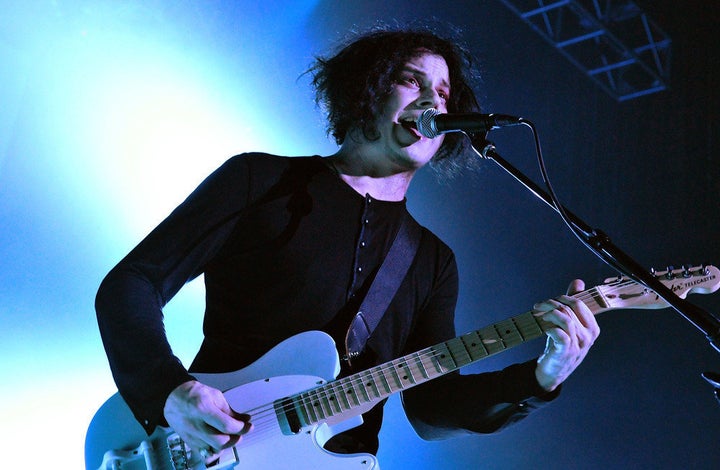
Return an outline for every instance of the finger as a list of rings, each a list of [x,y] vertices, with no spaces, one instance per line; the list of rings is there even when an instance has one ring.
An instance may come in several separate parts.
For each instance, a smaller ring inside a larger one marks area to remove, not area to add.
[[[546,331],[546,335],[551,339],[553,343],[552,345],[556,351],[562,351],[571,344],[571,338],[563,329],[559,328],[551,328]]]
[[[585,284],[582,280],[578,279],[572,280],[567,290],[567,294],[569,295],[573,295],[578,293],[584,290],[585,288]]]
[[[575,316],[571,306],[566,303],[562,302],[558,299],[551,299],[536,305],[538,305],[546,310],[539,316],[545,320],[560,326],[573,320]]]
[[[558,300],[562,303],[569,306],[578,322],[584,327],[588,329],[597,336],[599,332],[599,327],[595,316],[585,303],[573,297],[567,296],[561,296]]]
[[[235,435],[240,436],[247,433],[249,424],[234,418],[222,412],[218,412],[207,416],[206,421],[210,433],[216,435]]]
[[[247,434],[253,427],[251,420],[251,415],[243,413],[239,413],[231,409],[230,408],[231,415],[235,420],[240,421],[245,424],[244,425],[243,429],[236,435],[241,436]]]
[[[560,340],[569,344],[572,338],[577,336],[578,326],[574,317],[568,307],[562,306],[544,314],[542,318],[545,321],[555,326],[555,328],[550,328],[545,332],[558,331],[563,333],[565,337]],[[557,339],[551,335],[551,339]]]
[[[252,430],[252,424],[250,421],[250,415],[246,414],[242,414],[232,411],[233,414],[233,418],[243,423],[243,429],[239,432],[223,432],[209,426],[209,438],[212,442],[212,447],[217,450],[231,447],[238,443],[243,436]]]
[[[244,415],[234,412],[230,407],[222,393],[218,391],[213,398],[213,402],[217,408],[208,411],[205,420],[207,424],[211,426],[220,433],[231,435],[241,435],[247,433],[249,426],[249,415]]]
[[[576,294],[584,290],[585,288],[585,283],[579,279],[574,279],[570,284],[567,290],[567,294],[568,296]],[[545,301],[539,302],[534,305],[534,309],[540,311],[546,311],[557,307],[554,303],[555,299],[551,299]]]
[[[571,297],[565,296],[561,296],[555,299],[550,299],[540,302],[536,303],[533,307],[534,312],[543,313],[558,309],[562,310],[578,301]],[[565,298],[569,299],[563,302],[561,299],[565,299]]]
[[[564,296],[559,299],[567,303],[571,306],[565,307],[569,313],[571,320],[568,324],[567,330],[572,336],[573,340],[581,351],[580,352],[583,357],[594,343],[600,332],[599,326],[593,314],[584,303],[570,297]]]

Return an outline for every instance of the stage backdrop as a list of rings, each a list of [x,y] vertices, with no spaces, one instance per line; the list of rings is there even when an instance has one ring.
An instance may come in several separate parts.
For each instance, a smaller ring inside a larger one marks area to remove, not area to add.
[[[718,201],[718,90],[716,13],[689,5],[702,2],[638,1],[673,40],[671,89],[623,103],[615,102],[498,1],[218,1],[0,0],[0,398],[0,436],[4,468],[83,468],[83,436],[94,411],[115,391],[95,323],[94,294],[105,273],[217,166],[237,152],[257,150],[290,155],[331,154],[336,146],[327,138],[304,72],[315,54],[326,52],[354,28],[363,29],[379,21],[437,18],[462,29],[465,41],[479,58],[484,81],[478,91],[486,111],[526,116],[537,124],[552,180],[563,203],[648,268],[689,263],[720,263]],[[720,368],[720,358],[700,333],[674,311],[615,311],[599,317],[602,333],[593,350],[554,404],[500,434],[426,443],[413,434],[396,399],[389,400],[380,453],[383,469],[518,468],[716,468],[720,457],[720,406],[699,373]],[[408,202],[417,219],[440,235],[456,252],[462,281],[457,321],[459,333],[526,311],[535,302],[562,293],[570,279],[580,276],[591,285],[616,274],[581,246],[556,215],[491,162],[483,162],[478,171],[444,183],[427,170],[416,178]],[[168,334],[178,356],[188,365],[199,343],[204,291],[201,278],[187,286],[166,308]],[[540,182],[529,133],[523,127],[490,133],[501,155]],[[471,367],[468,372],[493,369],[540,354],[544,343],[538,341]],[[719,294],[691,299],[720,315]]]

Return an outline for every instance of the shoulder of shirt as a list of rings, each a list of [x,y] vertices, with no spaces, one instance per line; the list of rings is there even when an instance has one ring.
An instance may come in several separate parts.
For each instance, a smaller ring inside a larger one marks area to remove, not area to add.
[[[226,164],[240,164],[252,167],[285,168],[291,163],[309,163],[317,161],[322,157],[318,156],[283,156],[260,152],[246,152],[234,156],[228,159]]]
[[[435,252],[444,257],[449,257],[454,259],[454,252],[444,241],[428,228],[419,223],[411,213],[410,215],[411,219],[420,226],[422,233],[422,242],[431,245]]]

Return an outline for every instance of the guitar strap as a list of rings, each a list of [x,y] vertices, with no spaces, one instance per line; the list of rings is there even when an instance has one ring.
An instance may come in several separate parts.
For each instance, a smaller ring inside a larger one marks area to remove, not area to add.
[[[397,234],[363,301],[356,314],[351,322],[345,338],[346,354],[344,360],[350,361],[362,353],[370,336],[384,314],[405,276],[415,256],[419,245],[421,234],[421,226],[406,213]]]

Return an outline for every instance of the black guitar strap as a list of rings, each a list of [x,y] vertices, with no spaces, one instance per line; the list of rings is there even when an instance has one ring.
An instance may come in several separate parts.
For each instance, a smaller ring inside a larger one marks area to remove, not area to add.
[[[406,213],[396,236],[361,305],[353,319],[347,332],[345,341],[346,351],[345,359],[349,362],[362,353],[370,336],[384,314],[403,280],[415,256],[419,245],[421,234],[421,226]]]

